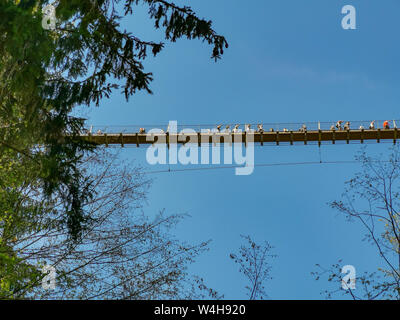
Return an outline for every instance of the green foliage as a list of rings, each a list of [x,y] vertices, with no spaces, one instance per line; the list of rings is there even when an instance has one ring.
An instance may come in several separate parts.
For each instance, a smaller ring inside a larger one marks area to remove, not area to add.
[[[85,186],[77,185],[79,174],[77,166],[84,152],[92,150],[94,146],[79,139],[79,135],[83,128],[82,120],[69,116],[75,106],[99,104],[102,98],[109,97],[113,89],[122,87],[126,100],[140,89],[151,93],[149,85],[153,74],[144,72],[142,61],[146,58],[148,47],[155,56],[163,47],[162,43],[143,41],[126,31],[120,30],[119,23],[122,17],[112,8],[121,1],[59,0],[57,7],[57,30],[43,30],[42,25],[42,16],[41,9],[48,1],[0,1],[0,103],[2,134],[1,151],[12,149],[27,157],[33,158],[37,163],[38,178],[42,179],[44,193],[48,196],[58,193],[66,202],[67,222],[70,226],[73,237],[77,240],[83,220],[81,206],[82,200],[89,196],[85,191]],[[155,19],[155,25],[158,29],[162,20],[166,38],[172,41],[182,37],[203,39],[214,46],[212,57],[218,59],[223,52],[223,47],[228,45],[225,38],[216,34],[211,27],[211,22],[197,18],[189,7],[180,8],[166,1],[142,1],[149,6],[150,18]],[[125,1],[125,15],[132,13],[132,6],[138,5],[141,1]],[[33,156],[31,152],[32,146],[43,145],[43,150]]]
[[[75,107],[98,105],[103,98],[108,98],[113,90],[121,89],[126,99],[141,90],[151,93],[152,72],[145,72],[143,63],[149,49],[155,57],[163,48],[163,43],[144,41],[119,27],[121,19],[133,12],[133,7],[141,3],[149,6],[149,18],[154,19],[156,28],[164,28],[166,40],[174,41],[181,37],[202,39],[213,46],[212,58],[218,59],[227,45],[226,40],[212,29],[211,22],[198,18],[188,6],[181,8],[167,1],[126,1],[122,3],[124,10],[120,14],[113,8],[120,7],[121,0],[59,0],[56,4],[57,23],[55,30],[45,30],[42,26],[42,8],[50,2],[43,0],[0,0],[0,213],[0,297],[27,283],[37,276],[36,268],[20,259],[12,244],[13,239],[33,231],[44,232],[49,226],[69,229],[68,236],[72,243],[77,243],[91,220],[90,215],[84,210],[84,205],[96,196],[91,186],[92,178],[81,169],[84,159],[96,146],[79,138],[85,125],[82,119],[70,116]],[[52,218],[53,199],[61,200],[62,214]]]

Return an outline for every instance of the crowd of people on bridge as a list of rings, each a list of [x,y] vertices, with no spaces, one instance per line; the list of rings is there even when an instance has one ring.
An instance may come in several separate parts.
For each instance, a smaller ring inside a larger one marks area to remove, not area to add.
[[[333,130],[337,129],[338,130],[350,130],[350,123],[348,120],[342,127],[343,122],[344,122],[343,120],[339,120],[336,124],[337,125],[332,125],[330,129]],[[388,120],[384,120],[382,128],[385,129],[390,129],[390,125]],[[377,129],[375,125],[375,120],[374,120],[370,122],[369,128],[370,130],[374,130]],[[364,126],[360,125],[359,129],[361,130],[365,129]]]
[[[237,124],[231,129],[230,125],[226,125],[225,129],[222,132],[222,124],[216,126],[214,130],[208,129],[207,133],[216,132],[235,133],[239,133],[241,129],[240,128],[240,124]],[[339,120],[334,124],[330,128],[330,130],[351,130],[351,123],[348,121]],[[260,133],[264,133],[263,124],[257,124],[257,128],[256,128],[255,132]],[[382,127],[384,129],[391,129],[390,124],[388,120],[384,120]],[[246,132],[254,132],[250,124],[245,124],[244,128]],[[376,130],[377,128],[375,124],[375,120],[370,122],[369,127],[370,130]],[[299,129],[300,132],[307,132],[307,127],[304,123]],[[139,128],[139,133],[143,134],[147,133],[145,128]],[[358,130],[365,130],[364,126],[360,125]],[[282,132],[289,132],[288,128],[283,128]],[[268,132],[275,132],[274,128],[270,128]],[[102,134],[102,130],[98,130],[97,134]],[[88,132],[90,135],[92,131],[92,126]],[[165,133],[169,133],[169,125],[168,127]],[[394,120],[394,127],[396,127]],[[163,134],[165,132],[162,130]]]
[[[351,130],[351,122],[347,121],[340,120],[330,127],[330,130]],[[240,124],[235,125],[231,131],[230,125],[226,125],[225,129],[222,132],[222,124],[219,124],[213,131],[220,132],[231,133],[236,133],[240,132]],[[264,133],[263,124],[257,124],[256,133]],[[388,120],[384,120],[382,127],[384,129],[390,129],[390,125]],[[377,129],[375,124],[375,120],[370,122],[369,127],[370,130],[374,130]],[[252,132],[251,125],[246,123],[244,127],[246,132]],[[306,132],[308,127],[304,124],[299,129],[300,132]],[[142,134],[146,132],[145,128],[140,128],[138,132]],[[283,128],[283,132],[289,132],[288,128]],[[359,130],[365,129],[364,126],[360,125]],[[276,131],[272,128],[269,129],[270,133]],[[211,129],[208,129],[208,132],[211,133]],[[170,132],[168,127],[166,132]]]

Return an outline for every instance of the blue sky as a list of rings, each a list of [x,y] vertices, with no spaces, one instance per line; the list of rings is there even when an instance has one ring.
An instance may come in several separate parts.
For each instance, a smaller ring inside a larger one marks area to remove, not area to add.
[[[167,124],[171,119],[187,125],[216,123],[332,121],[340,120],[398,119],[400,48],[398,39],[400,3],[396,0],[371,1],[308,0],[304,1],[278,0],[228,1],[194,0],[188,3],[199,16],[212,19],[215,29],[226,37],[230,45],[222,60],[216,63],[210,59],[211,47],[199,41],[180,40],[175,43],[168,43],[157,58],[150,57],[145,63],[146,70],[154,73],[153,94],[140,93],[126,102],[122,94],[117,93],[89,113],[89,123],[96,125],[122,125]],[[226,299],[245,299],[244,279],[228,256],[241,245],[240,234],[249,234],[257,241],[267,240],[273,245],[278,258],[273,261],[272,280],[266,285],[269,296],[274,299],[322,299],[321,293],[329,284],[324,281],[315,281],[310,274],[317,262],[327,267],[342,258],[345,264],[353,264],[359,273],[375,268],[379,262],[374,252],[362,239],[362,230],[355,224],[350,224],[328,207],[327,202],[341,198],[344,182],[359,169],[355,164],[256,168],[251,176],[236,176],[232,169],[152,175],[154,182],[145,211],[151,214],[163,208],[170,213],[188,212],[191,216],[177,228],[179,238],[192,242],[212,239],[209,252],[203,255],[191,269],[204,278],[209,286],[224,294]],[[319,161],[318,146],[289,146],[256,148],[255,163]],[[153,30],[151,21],[147,20],[146,7],[138,7],[133,16],[124,20],[124,27],[145,40],[162,40],[162,32]],[[352,160],[360,145],[330,145],[321,147],[322,160]],[[352,4],[357,10],[357,30],[341,29],[342,6]],[[145,160],[146,147],[124,149],[120,155],[148,167]],[[369,145],[370,153],[387,152],[389,144]],[[164,166],[154,166],[148,170],[163,170]]]

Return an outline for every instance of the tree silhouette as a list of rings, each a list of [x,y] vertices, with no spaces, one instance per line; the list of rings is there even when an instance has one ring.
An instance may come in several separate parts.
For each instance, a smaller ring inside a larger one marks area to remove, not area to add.
[[[264,244],[258,245],[252,240],[250,236],[241,236],[247,243],[247,245],[243,245],[239,248],[239,252],[236,254],[231,252],[230,257],[235,263],[239,264],[239,271],[245,275],[250,284],[246,286],[246,289],[250,300],[264,299],[268,296],[265,290],[264,283],[271,278],[270,273],[271,269],[270,260],[277,256],[269,252],[274,248],[267,242],[262,243]]]
[[[377,270],[366,272],[356,278],[357,290],[342,290],[341,285],[342,278],[340,261],[327,270],[318,264],[319,270],[313,273],[318,280],[324,275],[328,275],[328,280],[337,283],[340,287],[335,290],[325,290],[328,298],[339,292],[349,295],[355,300],[364,299],[372,300],[377,299],[400,299],[400,204],[399,200],[400,192],[400,154],[398,146],[394,146],[389,154],[385,156],[374,157],[368,156],[364,148],[355,158],[361,163],[362,170],[346,183],[346,188],[341,201],[334,201],[329,205],[343,215],[351,222],[357,222],[366,230],[365,240],[375,248],[377,256],[381,258],[382,267]]]

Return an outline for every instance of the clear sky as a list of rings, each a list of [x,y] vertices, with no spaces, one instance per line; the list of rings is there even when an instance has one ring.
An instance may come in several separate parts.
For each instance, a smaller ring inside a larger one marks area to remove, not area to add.
[[[175,1],[189,4],[199,16],[211,19],[216,30],[227,37],[230,47],[218,64],[210,59],[211,47],[197,40],[168,43],[157,58],[145,61],[146,70],[154,73],[153,96],[142,92],[127,102],[118,92],[91,112],[89,123],[96,125],[126,125],[167,124],[172,119],[189,126],[195,124],[323,121],[385,119],[399,119],[400,47],[398,36],[400,28],[400,2],[396,0],[344,0],[256,0],[248,1],[226,0]],[[350,178],[359,168],[355,164],[257,168],[251,176],[235,176],[233,169],[175,173],[152,175],[154,182],[145,211],[151,215],[164,207],[168,213],[188,212],[191,216],[176,229],[179,238],[192,242],[212,239],[210,250],[193,265],[192,271],[203,277],[209,286],[224,294],[226,299],[245,299],[244,278],[239,275],[237,266],[229,259],[229,254],[237,249],[241,243],[240,234],[249,234],[258,242],[266,240],[272,244],[278,257],[273,263],[272,275],[274,279],[267,284],[267,292],[272,299],[316,299],[325,298],[319,293],[329,286],[325,280],[315,281],[310,274],[318,263],[328,267],[342,257],[344,264],[353,264],[359,273],[376,268],[378,261],[375,253],[362,239],[361,228],[348,222],[327,206],[327,202],[340,198],[345,180]],[[289,146],[256,148],[255,163],[319,161],[318,146]],[[145,40],[162,40],[162,33],[154,31],[143,6],[125,21],[124,27]],[[352,160],[360,145],[330,145],[321,147],[322,161]],[[357,9],[357,30],[343,30],[341,8],[349,3]],[[124,149],[121,156],[146,166],[146,147]],[[369,145],[370,152],[387,152],[389,144]],[[162,170],[169,167],[157,165],[148,170]]]

